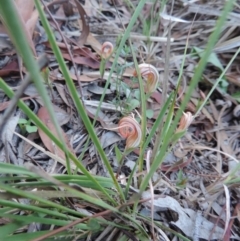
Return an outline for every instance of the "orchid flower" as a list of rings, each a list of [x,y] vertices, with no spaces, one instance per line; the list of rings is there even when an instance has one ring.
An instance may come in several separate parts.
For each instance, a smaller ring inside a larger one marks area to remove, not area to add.
[[[189,112],[183,112],[183,116],[181,117],[179,125],[176,131],[177,132],[179,132],[187,130],[188,126],[189,127],[193,120],[193,115]]]
[[[157,87],[159,80],[159,74],[157,70],[154,66],[150,64],[143,63],[138,66],[140,73],[142,77],[146,82],[146,93],[150,93],[154,92],[157,88]],[[137,76],[137,73],[135,69],[134,76]]]
[[[126,116],[128,117],[124,117],[119,121],[118,125],[118,129],[120,136],[127,139],[126,142],[126,149],[129,149],[138,147],[140,144],[142,136],[142,133],[141,128],[138,122],[131,116]]]
[[[113,46],[111,42],[104,42],[101,49],[101,55],[100,53],[101,57],[100,68],[100,72],[101,78],[103,78],[105,70],[106,64],[106,63],[111,56],[113,52],[114,47]]]
[[[104,59],[108,59],[111,55],[113,51],[114,48],[112,43],[110,42],[104,42],[101,49],[101,57]]]

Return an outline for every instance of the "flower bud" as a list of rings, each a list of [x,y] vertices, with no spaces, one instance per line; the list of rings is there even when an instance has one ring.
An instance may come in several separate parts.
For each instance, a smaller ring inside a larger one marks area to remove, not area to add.
[[[101,49],[101,57],[104,59],[108,59],[111,55],[113,51],[114,48],[112,43],[110,42],[104,42]]]
[[[119,133],[122,137],[127,139],[126,142],[126,149],[137,148],[140,144],[142,136],[142,133],[141,128],[139,124],[133,117],[129,116],[125,117],[124,117],[119,121],[118,126]]]
[[[181,117],[179,125],[176,131],[177,132],[179,132],[187,130],[188,126],[189,127],[193,120],[193,115],[189,112],[183,112],[183,116]]]
[[[143,63],[138,66],[140,71],[141,77],[142,75],[143,81],[144,79],[146,83],[146,87],[145,89],[146,93],[150,93],[154,92],[157,88],[157,87],[159,80],[159,74],[157,70],[154,66],[150,64]],[[137,72],[135,70],[134,75],[135,76],[137,76]]]

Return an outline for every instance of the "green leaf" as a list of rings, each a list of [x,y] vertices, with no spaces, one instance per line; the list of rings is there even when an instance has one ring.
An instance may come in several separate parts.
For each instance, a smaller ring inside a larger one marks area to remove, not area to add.
[[[101,226],[97,220],[98,219],[92,218],[88,221],[87,226],[92,230],[98,230],[102,227]]]
[[[240,103],[240,91],[238,91],[234,93],[233,92],[232,96],[234,99]]]
[[[187,182],[187,178],[185,177],[184,176],[182,170],[180,169],[177,175],[177,183],[176,184],[177,188],[181,189],[185,187]]]
[[[45,82],[45,83],[49,83],[49,76],[50,72],[49,68],[44,68],[41,72],[43,78]]]
[[[131,99],[129,103],[130,107],[131,111],[132,110],[140,106],[140,104],[139,100],[135,99]]]
[[[149,120],[150,119],[153,117],[154,113],[155,112],[151,109],[147,109],[149,110],[146,110],[146,116]]]
[[[41,237],[43,235],[48,233],[50,231],[37,231],[39,232],[30,233],[26,233],[18,234],[7,237],[5,237],[4,241],[16,241],[14,240],[23,241],[29,241],[34,239],[37,238]]]
[[[180,131],[173,134],[171,141],[174,143],[178,141],[181,137],[183,137],[186,132],[185,130],[181,131]]]
[[[4,236],[4,238],[13,233],[18,229],[19,229],[24,226],[30,223],[28,220],[23,221],[25,222],[15,221],[11,221],[11,222],[0,227],[1,237],[3,238]]]
[[[20,118],[18,121],[18,124],[27,124],[29,122],[25,119]]]
[[[222,77],[220,81],[219,79],[219,87],[220,87],[222,91],[227,92],[227,88],[229,85],[228,81],[223,77],[223,79]]]
[[[38,130],[37,126],[26,125],[26,131],[29,133],[37,132],[37,128]]]
[[[120,163],[122,158],[122,154],[118,147],[117,146],[116,144],[115,147],[115,152],[118,163]]]
[[[103,78],[105,70],[106,62],[106,60],[102,58],[100,64],[100,72],[101,78]]]
[[[97,136],[93,126],[88,116],[83,103],[79,97],[79,95],[75,85],[71,78],[69,70],[65,63],[64,59],[60,50],[56,42],[55,37],[52,31],[49,23],[45,15],[39,0],[35,0],[36,7],[39,13],[40,18],[43,26],[48,36],[49,41],[55,56],[59,64],[59,66],[65,79],[66,83],[77,110],[82,119],[88,133],[94,144],[110,175],[113,180],[117,190],[120,194],[122,191],[119,185],[113,172],[112,168],[106,155],[103,149]],[[116,202],[98,182],[92,176],[79,161],[77,167],[86,175],[88,175],[91,180],[97,185],[98,185],[101,190],[111,202],[116,204]],[[72,153],[68,153],[70,157]],[[75,158],[71,159],[75,162]],[[69,162],[66,163],[70,165]]]
[[[208,58],[207,62],[210,63],[221,70],[222,72],[224,69],[219,59],[218,58],[216,53],[211,53]],[[193,49],[196,54],[198,54],[199,57],[202,58],[204,54],[204,50],[200,48],[196,47],[193,48]]]
[[[140,100],[140,90],[138,89],[134,91],[134,95],[137,100]]]

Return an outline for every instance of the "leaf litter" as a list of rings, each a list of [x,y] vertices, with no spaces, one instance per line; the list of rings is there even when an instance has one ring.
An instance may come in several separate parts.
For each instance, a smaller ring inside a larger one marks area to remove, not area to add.
[[[183,234],[193,240],[240,240],[239,219],[239,183],[231,174],[239,165],[240,153],[239,112],[239,57],[238,55],[221,82],[212,95],[209,101],[190,125],[186,134],[174,147],[152,178],[154,191],[147,191],[142,194],[142,199],[151,198],[143,204],[140,211],[144,219],[153,218],[162,222],[165,226]],[[44,1],[50,7],[50,13],[46,12],[59,46],[73,78],[81,96],[89,117],[94,119],[115,53],[107,60],[103,76],[100,69],[102,44],[107,41],[117,47],[118,40],[131,18],[133,9],[124,1],[94,1],[72,1],[62,4],[50,1]],[[183,74],[183,83],[179,91],[179,96],[176,106],[180,104],[188,90],[188,85],[208,40],[209,36],[215,27],[217,17],[220,16],[223,5],[221,1],[201,3],[197,1],[169,1],[161,14],[159,3],[147,3],[140,18],[130,34],[136,56],[140,63],[152,64],[161,77],[164,67],[167,48],[165,42],[171,30],[168,86],[169,90],[175,89],[187,39],[188,47]],[[78,155],[83,151],[88,136],[66,88],[62,74],[46,38],[32,1],[17,0],[16,4],[32,51],[37,56],[44,52],[49,55],[49,77],[45,83],[55,108],[55,112],[60,123],[66,143],[71,152]],[[121,117],[127,116],[132,112],[141,113],[137,105],[132,110],[131,103],[138,101],[133,91],[139,87],[134,78],[134,65],[129,46],[126,44],[122,50],[117,66],[110,80],[110,87],[107,91],[96,120],[95,130],[108,157],[115,171],[120,165],[113,150],[116,144],[123,153],[126,144],[115,129]],[[51,143],[50,139],[40,131],[21,137],[22,132],[12,116],[1,137],[1,162],[10,162],[16,165],[23,165],[23,160],[33,161],[48,173],[60,174],[65,172],[65,154]],[[239,36],[240,4],[237,0],[234,10],[230,14],[212,54],[197,89],[193,93],[185,111],[194,115],[207,94],[239,46]],[[14,91],[21,83],[22,68],[4,28],[0,28],[0,47],[1,51],[0,62],[0,74]],[[54,133],[55,129],[41,100],[34,88],[30,85],[21,97]],[[90,141],[81,162],[94,174],[108,176],[93,145]],[[162,104],[161,84],[153,93],[147,104],[149,109],[153,110],[153,117],[149,116],[147,126],[151,130],[153,120],[157,117]],[[119,173],[127,179],[138,157],[138,148],[127,156]],[[152,14],[159,14],[160,20],[158,25],[153,25],[149,37],[145,38],[147,34],[144,22]],[[173,232],[163,228],[155,236],[174,240],[182,240]],[[8,107],[9,101],[0,89],[0,115]],[[7,129],[16,132],[17,139],[11,134],[6,136]],[[99,236],[106,238],[111,231],[107,229]],[[146,221],[144,225],[151,233],[151,224]],[[137,194],[135,180],[131,188]],[[112,216],[112,221],[120,222],[116,217]],[[115,234],[115,238],[121,236],[121,231]],[[16,109],[15,118],[21,113]],[[153,215],[145,212],[152,209]],[[75,164],[70,167],[75,170]],[[68,47],[64,42],[66,38]],[[135,240],[129,235],[129,239]]]

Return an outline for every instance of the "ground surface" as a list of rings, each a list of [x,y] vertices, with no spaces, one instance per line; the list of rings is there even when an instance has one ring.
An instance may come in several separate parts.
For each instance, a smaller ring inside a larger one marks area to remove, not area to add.
[[[240,127],[239,123],[240,109],[240,82],[239,57],[237,55],[204,107],[197,115],[184,136],[169,153],[153,177],[155,195],[161,194],[166,196],[154,203],[154,219],[162,222],[193,240],[231,240],[240,240],[240,207],[239,176],[238,167],[240,156]],[[160,75],[158,88],[147,102],[147,128],[150,130],[160,110],[162,103],[162,85],[167,86],[168,94],[176,87],[183,60],[185,60],[176,108],[181,104],[200,58],[216,25],[216,21],[220,15],[223,7],[223,1],[170,1],[164,6],[157,1],[153,3],[149,1],[145,6],[131,32],[129,40],[132,44],[139,64],[148,63],[156,67]],[[114,59],[115,51],[106,64],[103,78],[100,69],[102,44],[107,41],[112,43],[116,51],[119,41],[133,14],[132,4],[136,8],[136,1],[129,2],[124,0],[106,1],[80,1],[87,16],[83,22],[76,9],[72,9],[70,4],[52,4],[47,15],[64,58],[69,68],[71,76],[79,90],[89,117],[93,119]],[[123,152],[126,143],[115,128],[121,118],[133,113],[137,119],[141,114],[138,82],[132,77],[135,69],[129,41],[127,41],[118,60],[118,65],[113,74],[97,118],[95,130],[115,172],[119,172],[119,165],[114,150],[115,144]],[[54,107],[57,118],[65,134],[67,144],[77,157],[83,152],[88,135],[84,126],[71,100],[59,67],[47,40],[46,34],[29,1],[18,1],[18,8],[29,34],[29,43],[37,57],[45,52],[50,60],[45,75],[46,85]],[[199,107],[240,46],[240,2],[237,1],[224,26],[204,73],[185,110],[195,115]],[[3,145],[0,151],[1,162],[9,162],[19,166],[28,161],[40,166],[49,174],[66,173],[66,168],[64,164],[53,159],[45,152],[16,136],[3,131],[2,140]],[[5,29],[2,25],[0,29],[1,37],[0,75],[13,90],[17,90],[22,82],[21,75],[25,75],[26,70],[7,36]],[[27,139],[54,153],[48,138],[39,132],[32,130],[34,124],[26,123],[27,117],[17,108],[5,125],[5,131],[9,128],[24,135]],[[90,141],[82,160],[85,167],[93,174],[108,177],[108,173],[93,145]],[[42,107],[42,101],[33,85],[29,85],[21,97],[43,121],[47,114]],[[123,184],[133,168],[138,156],[138,148],[126,157],[119,173]],[[9,100],[0,89],[0,113],[8,107]],[[152,216],[147,205],[139,211],[143,215]],[[167,59],[169,71],[166,79],[164,73]],[[172,240],[180,240],[170,232],[168,237]],[[57,149],[59,157],[64,158],[64,153]],[[63,38],[68,41],[70,49],[66,48]],[[58,31],[53,19],[55,19],[62,32]],[[155,136],[148,147],[152,150]],[[228,176],[232,182],[225,182]],[[236,170],[234,178],[230,175]],[[150,195],[146,191],[146,199]],[[49,126],[54,131],[55,126]],[[136,188],[136,182],[131,185]],[[84,41],[83,48],[80,41]]]

